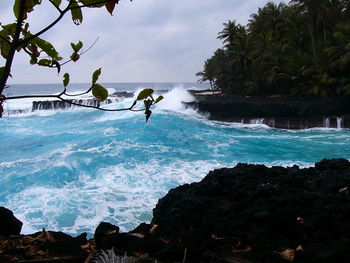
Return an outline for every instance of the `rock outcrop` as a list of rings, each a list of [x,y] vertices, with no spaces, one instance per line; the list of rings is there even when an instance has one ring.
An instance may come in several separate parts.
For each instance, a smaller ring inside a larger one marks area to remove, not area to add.
[[[4,207],[0,207],[0,236],[2,236],[19,235],[21,231],[22,227],[22,222],[16,218],[13,214],[13,212],[8,209]]]
[[[109,99],[105,100],[102,104],[98,99],[79,99],[77,100],[68,100],[68,102],[63,101],[59,100],[41,101],[33,101],[32,106],[32,111],[43,110],[48,110],[67,109],[71,109],[69,108],[77,107],[78,106],[73,104],[75,104],[87,106],[99,107],[101,105],[111,104],[113,100]]]
[[[180,186],[170,191],[164,198],[160,199],[156,207],[153,211],[152,225],[158,225],[155,235],[167,241],[165,247],[156,255],[162,259],[174,256],[177,261],[183,255],[182,251],[187,247],[187,255],[194,257],[188,262],[210,262],[210,256],[218,258],[229,258],[235,255],[256,262],[287,262],[292,259],[296,262],[346,262],[350,257],[350,163],[343,159],[321,161],[313,168],[301,169],[296,166],[290,168],[276,167],[268,168],[262,165],[239,164],[234,168],[224,168],[210,172],[201,182]]]
[[[328,99],[314,98],[294,98],[272,97],[249,97],[227,96],[196,96],[196,101],[186,103],[187,106],[194,108],[199,112],[208,115],[210,119],[214,120],[234,122],[248,124],[265,124],[274,128],[293,129],[301,129],[318,127],[337,128],[350,128],[350,98],[332,98]]]

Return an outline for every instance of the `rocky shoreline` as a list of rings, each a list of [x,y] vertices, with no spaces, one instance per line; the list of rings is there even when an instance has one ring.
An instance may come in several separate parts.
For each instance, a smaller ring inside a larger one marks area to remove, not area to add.
[[[239,164],[233,168],[225,168],[211,171],[201,182],[183,185],[169,191],[167,195],[160,200],[153,211],[153,218],[150,224],[143,223],[128,233],[120,233],[119,228],[108,223],[102,223],[97,227],[93,240],[86,240],[86,233],[74,238],[60,232],[43,231],[30,235],[20,235],[21,223],[13,216],[12,212],[0,207],[0,262],[86,262],[227,262],[262,262],[266,263],[291,262],[347,262],[350,256],[350,162],[343,159],[318,161],[314,167],[302,169],[297,166],[287,168],[281,167],[267,167],[260,165]],[[100,260],[104,257],[114,257],[114,261]],[[96,255],[96,251],[104,251]]]
[[[210,92],[192,91],[191,93],[195,96],[196,100],[192,102],[186,102],[186,106],[195,109],[199,112],[208,116],[212,120],[232,122],[247,124],[264,124],[274,128],[289,129],[302,129],[319,127],[330,128],[350,128],[350,98],[346,97],[342,97],[323,99],[314,97],[304,98],[290,98],[277,96],[263,97],[246,97],[232,96],[217,94],[211,95]]]

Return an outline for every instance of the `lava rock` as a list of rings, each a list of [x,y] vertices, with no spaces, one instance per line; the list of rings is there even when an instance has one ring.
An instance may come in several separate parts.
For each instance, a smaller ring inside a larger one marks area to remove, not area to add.
[[[107,222],[101,222],[96,229],[94,234],[94,238],[96,243],[97,248],[109,249],[113,247],[111,244],[111,246],[107,243],[110,243],[110,241],[108,241],[119,234],[119,227],[114,225]]]
[[[20,234],[23,223],[14,216],[12,211],[4,207],[0,207],[0,236],[20,235],[18,234]]]
[[[184,103],[188,107],[193,108],[209,117],[211,120],[229,121],[247,124],[251,123],[258,124],[264,124],[272,127],[286,129],[302,129],[315,127],[346,128],[350,128],[350,108],[349,97],[338,97],[325,99],[314,97],[303,98],[301,97],[290,98],[282,97],[253,97],[230,96],[227,95],[223,96],[196,96],[196,101]]]
[[[314,168],[300,169],[296,166],[287,168],[281,167],[275,167],[269,168],[261,165],[238,164],[235,168],[225,168],[211,171],[201,182],[183,185],[169,191],[167,195],[160,200],[154,210],[152,224],[158,226],[153,235],[166,241],[164,248],[156,253],[156,257],[162,260],[177,261],[184,257],[185,248],[189,262],[212,262],[203,260],[205,255],[211,254],[215,258],[220,258],[224,255],[238,255],[260,262],[284,262],[287,256],[285,251],[292,251],[295,258],[294,262],[340,262],[346,258],[350,258],[349,244],[350,215],[350,195],[338,191],[350,185],[350,162],[341,158],[334,160],[324,160],[316,164]]]

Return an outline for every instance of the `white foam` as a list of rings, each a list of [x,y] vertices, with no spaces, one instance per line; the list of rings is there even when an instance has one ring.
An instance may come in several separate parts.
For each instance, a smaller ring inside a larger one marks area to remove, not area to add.
[[[190,102],[195,100],[193,96],[186,90],[185,90],[183,86],[178,86],[163,95],[164,99],[156,105],[156,110],[159,111],[171,111],[184,114],[193,116],[197,116],[199,115],[195,110],[188,108],[186,110],[186,106],[182,103],[185,102]]]
[[[122,164],[100,168],[95,175],[81,174],[77,182],[70,183],[61,188],[33,186],[18,193],[9,195],[6,205],[12,209],[20,220],[24,222],[23,233],[28,233],[40,230],[44,224],[49,230],[64,231],[70,233],[77,233],[83,230],[93,232],[99,222],[106,220],[119,225],[123,231],[130,230],[141,222],[151,220],[151,211],[158,199],[164,195],[169,189],[178,185],[201,180],[209,170],[223,166],[223,163],[218,163],[214,161],[202,161],[188,162],[175,159],[173,163],[165,164],[155,159],[146,164],[134,164],[131,170],[128,164]],[[61,227],[59,220],[68,220],[69,214],[79,214],[72,219],[71,225]],[[40,217],[30,216],[33,212],[40,213]]]

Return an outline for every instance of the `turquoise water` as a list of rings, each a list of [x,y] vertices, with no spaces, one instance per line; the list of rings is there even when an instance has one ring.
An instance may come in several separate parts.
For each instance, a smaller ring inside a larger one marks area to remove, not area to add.
[[[165,195],[168,190],[182,184],[201,180],[210,170],[226,166],[233,167],[239,162],[260,163],[268,165],[277,165],[290,166],[295,164],[306,167],[324,158],[343,158],[350,159],[350,130],[332,129],[317,129],[297,131],[279,130],[260,125],[247,125],[213,122],[191,110],[184,108],[180,101],[192,100],[190,95],[182,89],[178,88],[166,94],[166,100],[156,108],[149,122],[145,122],[143,114],[130,112],[112,113],[81,109],[61,111],[44,111],[6,116],[0,120],[0,175],[0,205],[10,208],[24,224],[23,233],[34,232],[43,228],[62,231],[73,234],[84,232],[92,233],[100,221],[104,220],[119,225],[123,231],[130,230],[141,222],[151,220],[152,210],[158,199]],[[122,101],[119,106],[129,105],[132,99]]]

